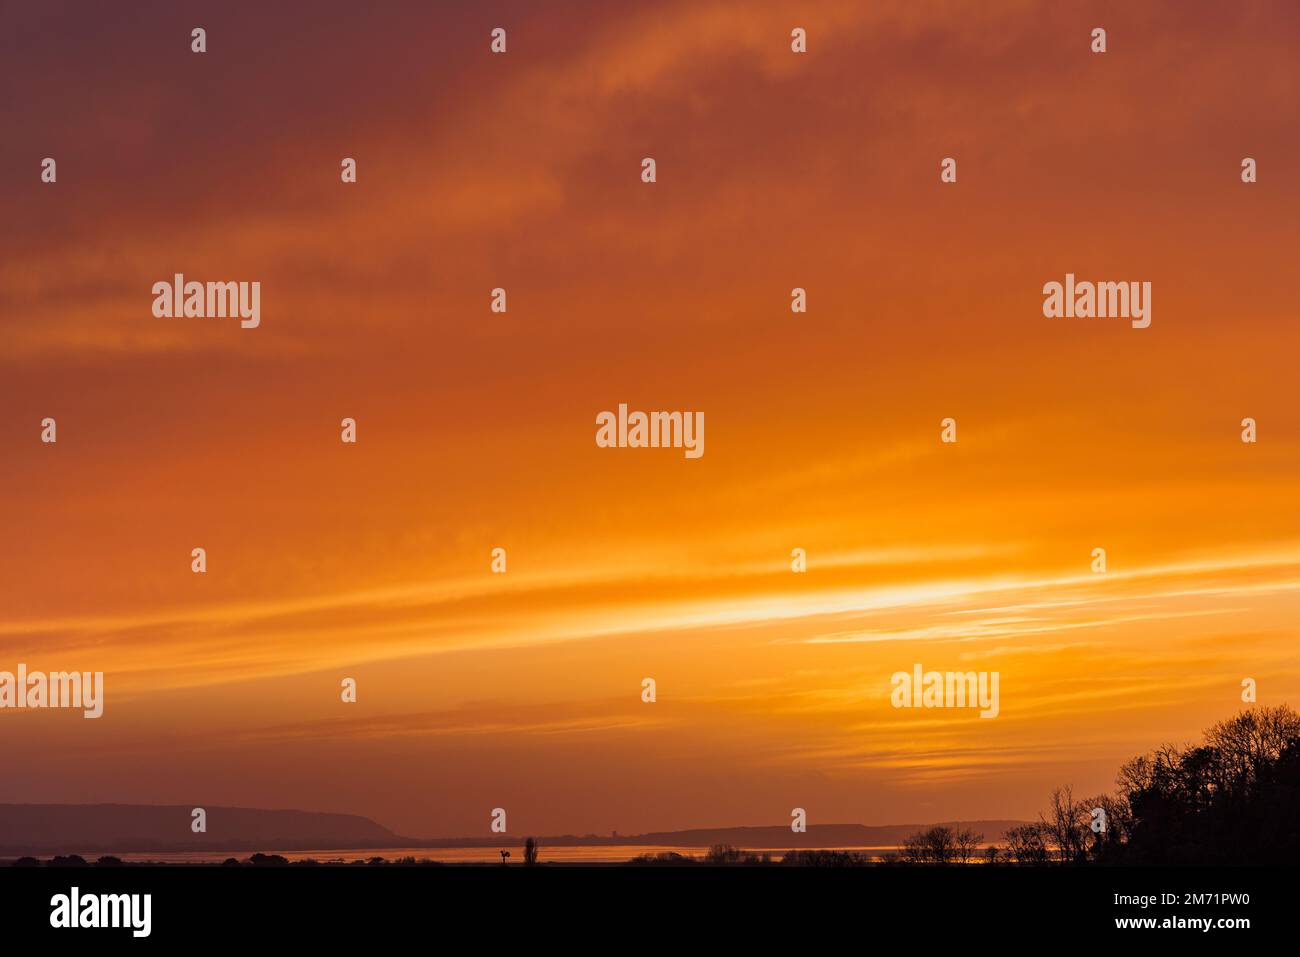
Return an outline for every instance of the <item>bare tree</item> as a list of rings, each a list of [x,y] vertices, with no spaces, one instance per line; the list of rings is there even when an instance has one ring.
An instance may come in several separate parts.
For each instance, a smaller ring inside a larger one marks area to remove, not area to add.
[[[953,832],[953,860],[957,863],[970,863],[984,839],[983,833],[976,833],[967,828],[961,828]]]
[[[917,832],[904,838],[900,847],[903,861],[909,864],[922,864],[927,863],[927,852],[922,832]]]
[[[1268,762],[1276,762],[1290,741],[1300,736],[1300,715],[1285,705],[1274,707],[1260,707],[1249,710],[1214,725],[1205,732],[1206,745],[1217,750],[1229,780],[1224,783],[1252,783],[1261,766]]]
[[[1090,835],[1085,835],[1088,845],[1088,851],[1093,859],[1099,860],[1105,857],[1106,853],[1119,847],[1127,840],[1131,830],[1133,818],[1131,809],[1125,797],[1112,795],[1100,795],[1081,802],[1081,807],[1087,815]],[[1095,809],[1100,809],[1102,813],[1098,816]]]
[[[956,861],[958,853],[957,834],[950,828],[939,824],[924,831],[915,833],[904,839],[901,847],[905,862],[918,864],[947,864]]]
[[[1085,859],[1090,836],[1091,813],[1079,802],[1074,801],[1071,787],[1067,786],[1053,791],[1047,818],[1040,815],[1040,822],[1049,841],[1056,850],[1059,860],[1063,863],[1071,863]]]
[[[1031,823],[1012,828],[1006,833],[1007,845],[1006,855],[1019,864],[1046,864],[1050,858],[1050,853],[1045,836],[1045,827],[1040,823]]]

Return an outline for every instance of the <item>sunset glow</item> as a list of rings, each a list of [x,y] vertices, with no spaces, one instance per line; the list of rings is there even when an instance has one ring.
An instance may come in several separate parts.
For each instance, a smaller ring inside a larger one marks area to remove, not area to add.
[[[5,133],[0,145],[0,667],[105,672],[105,715],[0,711],[0,802],[206,804],[362,813],[406,836],[486,834],[490,808],[509,807],[512,833],[624,833],[719,825],[787,824],[796,805],[816,824],[1034,818],[1054,786],[1106,792],[1123,760],[1237,712],[1247,676],[1265,704],[1300,701],[1300,420],[1295,283],[1300,16],[1278,17],[1278,4],[964,4],[814,0],[798,5],[811,55],[789,54],[790,4],[685,0],[636,10],[612,3],[376,4],[362,27],[325,0],[319,20],[261,3],[204,11],[212,51],[240,42],[239,56],[140,55],[193,26],[187,3],[156,4],[137,19],[94,6],[65,17],[54,4],[4,14]],[[1043,317],[1043,285],[1067,274],[1151,281],[1153,323]],[[1000,714],[891,708],[889,676],[915,666],[1000,672]],[[261,322],[153,316],[151,285],[174,276],[261,281]],[[705,411],[707,450],[598,448],[596,415],[619,408]],[[1118,35],[1101,69],[1085,43],[1094,19]],[[510,55],[493,59],[483,39],[498,21],[510,21]],[[22,40],[37,28],[67,37],[60,50]],[[38,181],[43,156],[58,157],[57,187]],[[959,157],[958,183],[939,185],[944,156]],[[1241,157],[1259,159],[1259,183],[1240,183]],[[357,184],[339,183],[340,158],[357,158]],[[808,313],[790,313],[791,287],[807,288]],[[341,678],[357,679],[357,704],[340,703]],[[58,419],[58,444],[39,441],[44,417]],[[357,420],[357,444],[339,442],[343,417]],[[509,290],[508,312],[488,310],[495,287]],[[207,573],[191,573],[191,549],[206,548]],[[958,442],[940,443],[943,418],[957,420]],[[1258,443],[1240,441],[1244,417],[1258,421]],[[639,180],[645,156],[658,160],[654,185]],[[489,568],[496,547],[508,551],[507,574]]]

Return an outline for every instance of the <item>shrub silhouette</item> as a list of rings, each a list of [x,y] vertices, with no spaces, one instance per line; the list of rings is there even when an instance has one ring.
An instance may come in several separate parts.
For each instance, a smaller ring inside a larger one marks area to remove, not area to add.
[[[784,865],[819,867],[852,867],[869,865],[871,860],[868,855],[857,852],[830,850],[791,850],[786,853],[780,862]]]
[[[286,858],[280,855],[269,855],[261,853],[255,853],[248,859],[251,866],[287,866],[289,862]]]
[[[733,865],[740,864],[749,865],[766,863],[770,861],[770,855],[761,856],[755,853],[741,850],[727,844],[717,844],[711,846],[704,859],[704,863],[710,865]]]
[[[647,865],[692,865],[698,863],[695,858],[678,852],[668,851],[667,852],[651,853],[642,854],[630,860],[628,864]]]

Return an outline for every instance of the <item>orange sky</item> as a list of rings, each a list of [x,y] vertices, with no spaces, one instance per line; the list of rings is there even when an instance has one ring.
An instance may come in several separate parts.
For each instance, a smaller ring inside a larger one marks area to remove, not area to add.
[[[785,822],[796,805],[816,824],[1034,816],[1053,786],[1108,790],[1119,762],[1164,740],[1185,740],[1238,708],[1241,678],[1256,678],[1262,703],[1296,702],[1300,535],[1295,303],[1300,13],[1277,3],[687,3],[645,4],[316,4],[313,17],[255,4],[137,4],[128,13],[54,5],[3,14],[0,162],[0,666],[105,671],[106,715],[0,711],[0,801],[109,801],[286,807],[364,813],[408,835],[486,834],[491,807],[506,807],[512,833],[602,832]],[[891,709],[889,675],[917,664],[1001,672],[1001,715]],[[618,406],[705,411],[706,455],[596,448],[594,415]],[[150,286],[172,277],[262,282],[262,324],[153,318]],[[1065,276],[1153,283],[1153,323],[1044,319],[1041,288]],[[487,51],[492,26],[508,28],[509,53]],[[808,314],[790,314],[791,287],[808,288]],[[339,183],[341,157],[358,159],[359,183]],[[357,418],[358,445],[338,441],[341,417]],[[358,704],[339,702],[341,677],[358,678]],[[509,574],[488,572],[494,546],[508,548]],[[1109,53],[1088,52],[1092,27],[1108,29]],[[942,157],[958,158],[958,183],[938,182]],[[1258,419],[1259,444],[1239,442],[1242,417]],[[208,54],[188,52],[194,25],[208,29]],[[1240,183],[1241,157],[1258,159],[1259,183]],[[807,28],[809,53],[790,53],[791,27]],[[38,441],[43,417],[58,419],[58,445]],[[943,417],[958,419],[958,444],[939,444]],[[488,312],[494,286],[508,289],[509,313]],[[658,183],[640,183],[641,157],[657,158]],[[42,157],[58,159],[58,183],[39,182]],[[208,574],[189,572],[193,547],[208,549]],[[1093,547],[1108,549],[1108,574],[1088,570]],[[808,550],[808,574],[790,573],[793,547]],[[640,702],[642,677],[657,678],[658,702]]]

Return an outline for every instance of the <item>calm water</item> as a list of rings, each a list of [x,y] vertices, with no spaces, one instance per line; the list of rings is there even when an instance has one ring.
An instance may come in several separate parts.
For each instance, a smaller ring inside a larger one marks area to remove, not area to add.
[[[378,855],[390,861],[405,857],[452,863],[501,863],[500,848],[495,846],[446,848],[381,848],[350,850],[264,851],[269,854],[279,854],[290,860],[314,859],[323,862],[367,860]],[[625,845],[584,846],[543,846],[540,853],[541,862],[593,862],[614,863],[627,861],[640,855],[672,852],[702,858],[708,851],[708,847]],[[205,851],[201,852],[163,852],[116,855],[127,861],[158,861],[178,863],[219,863],[231,857],[246,859],[253,852],[245,851],[230,852]],[[853,851],[877,856],[896,848],[889,847],[842,847],[834,850]],[[755,848],[745,850],[757,853],[769,853],[777,860],[787,852],[788,848]],[[508,848],[511,852],[510,863],[522,862],[522,847]],[[92,863],[98,854],[85,855]]]

